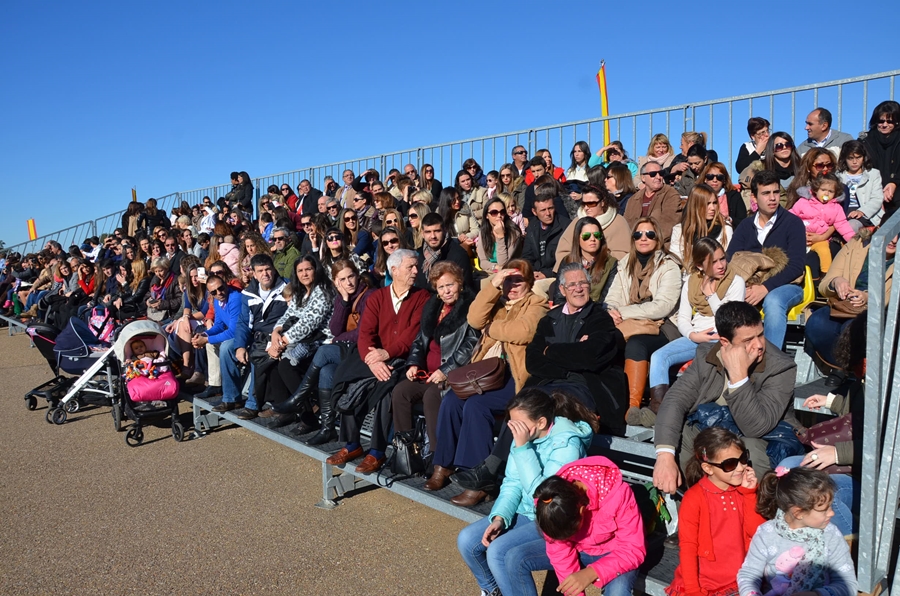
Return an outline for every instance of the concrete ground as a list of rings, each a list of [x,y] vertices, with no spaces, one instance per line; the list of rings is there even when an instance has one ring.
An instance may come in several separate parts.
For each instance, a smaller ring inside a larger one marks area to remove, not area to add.
[[[49,367],[24,334],[9,338],[4,328],[0,332],[0,522],[0,594],[350,594],[477,594],[479,589],[454,546],[463,523],[382,489],[359,490],[331,512],[313,507],[321,496],[321,466],[317,462],[235,426],[226,427],[198,440],[176,443],[167,428],[146,428],[144,446],[128,448],[121,433],[115,433],[108,407],[74,413],[62,427],[45,423],[46,403],[41,401],[36,411],[27,411],[22,398],[27,391],[52,377]]]

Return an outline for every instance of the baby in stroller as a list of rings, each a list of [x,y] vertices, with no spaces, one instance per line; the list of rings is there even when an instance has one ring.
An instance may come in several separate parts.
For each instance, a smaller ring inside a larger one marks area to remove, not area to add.
[[[129,345],[131,352],[132,358],[126,358],[124,376],[127,381],[137,377],[142,376],[152,379],[158,378],[161,373],[168,372],[170,368],[168,359],[157,351],[152,351],[147,349],[146,345],[142,339],[133,339]]]

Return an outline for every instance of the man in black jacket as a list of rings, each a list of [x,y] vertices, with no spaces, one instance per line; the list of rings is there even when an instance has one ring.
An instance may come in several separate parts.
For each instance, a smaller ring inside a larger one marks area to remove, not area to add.
[[[309,180],[305,179],[299,183],[297,188],[299,201],[298,202],[301,206],[301,214],[315,215],[318,211],[318,199],[323,196],[322,191],[313,188]]]
[[[558,211],[555,204],[556,195],[555,189],[549,187],[542,187],[535,199],[532,211],[534,216],[528,225],[522,257],[533,265],[535,280],[549,279],[554,277],[555,256],[560,237],[570,222],[566,213]]]
[[[457,240],[449,237],[444,226],[444,220],[436,213],[428,213],[421,222],[423,239],[423,247],[419,250],[418,273],[414,286],[432,291],[433,289],[428,280],[429,273],[433,264],[439,261],[447,261],[454,262],[463,269],[465,286],[476,291],[474,282],[470,257],[460,245]]]

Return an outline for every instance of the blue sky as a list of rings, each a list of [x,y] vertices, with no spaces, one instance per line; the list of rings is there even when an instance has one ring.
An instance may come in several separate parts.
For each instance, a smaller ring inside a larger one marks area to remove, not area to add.
[[[469,6],[455,3],[389,2],[382,3],[164,2],[16,2],[4,6],[0,52],[2,126],[0,172],[7,181],[0,237],[9,245],[26,239],[26,219],[35,218],[40,235],[124,208],[135,185],[140,199],[226,182],[230,170],[246,170],[255,176],[434,143],[595,117],[600,113],[594,76],[600,58],[606,58],[612,114],[881,72],[900,67],[894,25],[876,15],[893,12],[887,2],[854,2],[852,16],[843,2],[819,1],[811,9],[793,2],[694,2],[682,10],[670,2],[618,3],[485,2]]]

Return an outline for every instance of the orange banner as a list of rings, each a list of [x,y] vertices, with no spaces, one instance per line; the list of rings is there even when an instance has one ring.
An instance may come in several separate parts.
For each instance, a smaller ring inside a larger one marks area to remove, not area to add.
[[[601,65],[596,77],[600,93],[601,113],[603,117],[609,116],[609,112],[605,66],[605,61],[601,60]],[[608,145],[610,142],[610,133],[609,120],[604,121],[604,145]]]
[[[37,235],[35,221],[34,219],[28,219],[27,222],[29,240],[33,240],[37,239]]]

